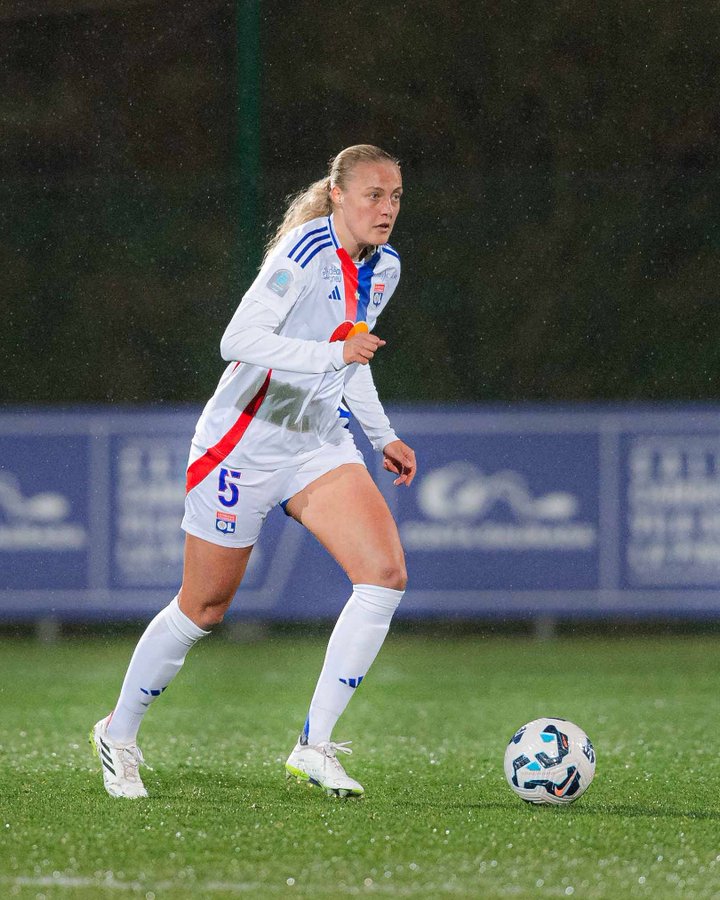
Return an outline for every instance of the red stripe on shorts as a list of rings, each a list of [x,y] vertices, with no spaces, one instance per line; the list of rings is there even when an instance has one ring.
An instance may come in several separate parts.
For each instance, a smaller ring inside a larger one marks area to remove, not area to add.
[[[259,409],[266,395],[273,370],[269,370],[264,382],[256,394],[247,405],[235,423],[221,439],[218,443],[209,449],[188,467],[186,480],[186,494],[195,487],[232,452],[239,442]]]

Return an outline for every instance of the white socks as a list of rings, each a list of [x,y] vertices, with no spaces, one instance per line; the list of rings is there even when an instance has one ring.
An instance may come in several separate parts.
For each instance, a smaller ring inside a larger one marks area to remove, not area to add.
[[[334,726],[377,655],[388,632],[392,617],[405,592],[374,585],[357,584],[338,620],[330,638],[323,667],[313,697],[301,741],[314,745],[329,740]],[[107,726],[108,735],[117,743],[130,744],[135,742],[138,730],[148,707],[160,696],[181,668],[189,649],[200,639],[210,633],[200,628],[181,611],[176,598],[151,621],[136,647],[128,668],[116,707]]]
[[[337,622],[330,638],[323,667],[311,703],[301,742],[315,745],[329,740],[334,726],[377,655],[388,632],[392,617],[405,592],[374,585],[356,584],[350,597]]]
[[[188,651],[199,639],[210,633],[198,627],[180,609],[176,598],[151,621],[136,647],[128,668],[117,704],[107,727],[108,734],[117,744],[134,743],[143,717],[151,703],[165,690],[182,666]]]

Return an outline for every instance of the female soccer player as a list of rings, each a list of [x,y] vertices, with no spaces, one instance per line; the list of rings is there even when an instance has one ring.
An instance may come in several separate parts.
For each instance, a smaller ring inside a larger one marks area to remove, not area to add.
[[[111,797],[147,797],[138,769],[144,760],[135,740],[145,712],[178,673],[190,648],[222,620],[239,586],[266,515],[277,504],[312,533],[344,569],[354,589],[335,626],[302,733],[286,764],[287,776],[322,786],[330,795],[362,796],[364,788],[346,774],[335,754],[352,752],[346,744],[331,741],[334,726],[380,649],[407,583],[404,556],[397,529],[386,503],[369,474],[339,411],[343,401],[356,417],[375,450],[383,452],[385,469],[397,475],[393,484],[410,486],[416,471],[415,453],[392,431],[375,389],[368,363],[385,343],[371,332],[397,285],[400,272],[399,254],[387,244],[400,208],[402,181],[398,161],[375,146],[359,145],[344,149],[330,164],[329,175],[295,197],[268,248],[260,271],[221,338],[221,354],[229,364],[197,424],[189,459],[184,527],[186,535],[183,581],[177,597],[152,620],[135,649],[114,711],[95,725],[91,737],[101,762],[105,787]]]

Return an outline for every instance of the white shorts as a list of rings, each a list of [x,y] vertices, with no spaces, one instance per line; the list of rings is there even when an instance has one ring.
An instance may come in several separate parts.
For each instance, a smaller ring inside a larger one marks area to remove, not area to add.
[[[323,475],[347,463],[365,464],[362,455],[356,447],[351,436],[348,432],[340,445],[325,444],[301,464],[276,470],[236,469],[223,462],[210,472],[200,483],[187,493],[185,501],[185,514],[180,527],[186,532],[215,544],[228,547],[248,547],[256,542],[267,514],[277,504],[283,505],[296,494]]]

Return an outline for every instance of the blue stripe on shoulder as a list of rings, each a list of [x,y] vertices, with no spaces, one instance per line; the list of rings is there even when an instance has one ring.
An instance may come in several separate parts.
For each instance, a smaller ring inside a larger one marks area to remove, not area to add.
[[[329,247],[333,247],[332,241],[328,240],[327,242],[321,243],[313,249],[313,250],[309,255],[305,257],[304,261],[300,264],[301,268],[305,268],[312,259],[322,250]],[[299,262],[299,258],[297,261]]]
[[[382,252],[387,253],[392,256],[398,259],[401,259],[399,255],[390,245],[386,244],[381,246]]]
[[[307,256],[314,246],[321,243],[330,241],[330,236],[327,231],[322,234],[319,234],[311,240],[306,242],[293,257],[293,258],[297,264],[302,260],[303,256]]]
[[[330,241],[330,236],[326,231],[324,234],[320,234],[309,241],[297,252],[293,258],[297,264],[301,262],[303,257],[307,257],[308,254],[316,244],[324,243]]]
[[[295,245],[289,252],[287,255],[291,259],[296,251],[309,239],[313,236],[323,232],[327,233],[328,231],[327,225],[323,227],[307,232]]]

